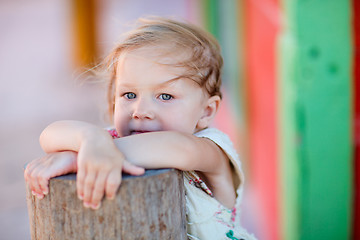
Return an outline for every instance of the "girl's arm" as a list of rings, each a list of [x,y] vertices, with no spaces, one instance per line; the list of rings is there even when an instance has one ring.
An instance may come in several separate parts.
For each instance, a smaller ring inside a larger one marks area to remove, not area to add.
[[[115,143],[127,160],[136,165],[146,168],[176,168],[185,171],[198,171],[199,176],[205,181],[212,191],[215,198],[225,206],[230,208],[234,206],[236,198],[232,179],[232,173],[229,159],[219,146],[209,139],[205,138],[200,138],[194,135],[177,132],[162,131],[157,132],[146,133],[115,139]]]
[[[78,152],[82,144],[89,140],[93,140],[97,139],[99,142],[103,141],[106,143],[109,139],[108,134],[104,134],[106,131],[92,124],[84,122],[78,121],[72,121],[58,121],[51,124],[44,129],[40,136],[40,144],[42,148],[46,153],[57,152],[65,150],[70,150]]]
[[[120,150],[124,155],[126,159],[136,165],[146,168],[176,168],[185,171],[198,171],[199,176],[205,181],[212,191],[215,198],[225,206],[232,208],[235,203],[235,194],[230,163],[229,159],[219,146],[209,139],[205,138],[200,138],[191,134],[186,134],[178,132],[165,131],[146,133],[115,139],[115,143]]]
[[[118,153],[119,157],[144,168],[176,168],[182,170],[195,170],[208,173],[216,173],[221,171],[221,166],[227,163],[225,154],[217,145],[210,140],[205,138],[201,138],[188,134],[171,131],[152,132],[124,137],[113,140],[107,131],[89,123],[74,121],[59,121],[48,126],[43,132],[40,137],[40,143],[44,151],[48,153],[66,150],[71,150],[80,153],[81,148],[85,148],[90,151],[96,156],[96,151],[107,153],[114,151]]]
[[[40,137],[40,144],[44,151],[48,153],[70,150],[78,153],[77,158],[77,189],[79,198],[84,200],[84,206],[95,209],[99,207],[105,191],[107,198],[114,198],[116,191],[120,185],[122,170],[133,175],[140,175],[144,173],[144,169],[135,166],[126,161],[123,155],[116,147],[113,140],[107,131],[94,125],[88,123],[76,121],[59,121],[49,125],[42,133]]]
[[[223,178],[230,177],[230,166],[226,156],[220,148],[210,140],[205,138],[199,138],[190,134],[168,131],[146,133],[120,138],[114,141],[108,133],[108,132],[91,124],[74,121],[61,121],[50,125],[41,135],[40,140],[42,146],[46,152],[69,150],[78,152],[78,175],[77,186],[79,197],[84,199],[84,206],[92,205],[95,209],[103,196],[104,188],[108,197],[113,197],[121,181],[121,169],[126,170],[127,164],[131,174],[142,174],[143,170],[131,165],[127,161],[139,166],[146,168],[176,168],[182,170],[195,170],[203,173],[213,189],[218,189],[222,187],[219,183],[232,181]]]
[[[223,167],[227,164],[227,160],[226,156],[220,148],[213,142],[206,138],[200,138],[190,134],[171,131],[161,131],[159,132],[154,132],[146,133],[119,138],[114,140],[117,147],[124,155],[127,160],[134,164],[148,169],[155,168],[176,168],[185,171],[194,170],[206,173],[216,173],[221,172]]]

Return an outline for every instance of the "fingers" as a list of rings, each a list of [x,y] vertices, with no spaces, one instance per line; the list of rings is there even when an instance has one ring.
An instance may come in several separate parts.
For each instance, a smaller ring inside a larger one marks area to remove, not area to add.
[[[84,207],[95,209],[97,209],[100,207],[101,201],[105,193],[107,199],[114,199],[117,191],[121,183],[122,171],[121,169],[116,167],[109,171],[107,168],[100,169],[94,168],[90,168],[87,170],[81,170],[86,167],[80,167],[78,170],[77,183],[78,193],[79,199],[83,200]],[[134,165],[124,160],[123,165],[123,169],[124,171],[133,175],[140,175],[145,173],[145,169]]]
[[[50,178],[65,174],[71,172],[76,172],[76,168],[77,154],[70,151],[62,152],[51,153],[41,158],[34,160],[27,165],[24,173],[24,177],[29,186],[29,187],[34,195],[41,199],[48,194],[49,190],[48,186]]]
[[[122,169],[120,164],[111,167],[102,165],[93,166],[89,166],[85,163],[79,163],[79,166],[77,174],[77,191],[79,199],[83,200],[84,206],[88,208],[97,209],[100,207],[101,201],[105,194],[108,199],[114,199],[121,182]],[[44,157],[33,161],[28,164],[24,172],[24,177],[29,186],[33,195],[40,199],[44,198],[44,196],[48,194],[49,190],[48,184],[50,178],[69,172],[74,171],[72,156],[58,153],[54,155],[47,155]],[[144,169],[136,166],[126,161],[123,161],[123,170],[128,173],[134,175],[140,175],[144,173]]]
[[[90,207],[93,209],[97,209],[100,207],[101,201],[104,195],[106,178],[108,176],[104,173],[99,173],[96,179],[92,193]]]
[[[38,198],[40,199],[44,198],[44,193],[43,193],[39,183],[39,179],[42,177],[39,177],[38,170],[36,169],[33,171],[32,172],[30,176],[31,180],[32,185],[31,183],[30,189],[32,190],[32,194]]]
[[[29,163],[24,172],[24,177],[26,181],[29,185],[29,187],[33,195],[41,199],[48,193],[48,179],[46,175],[43,170],[43,166],[40,164],[42,160],[43,159],[37,159],[30,163]]]
[[[88,171],[85,178],[84,182],[83,191],[83,199],[84,205],[87,209],[88,208],[92,205],[91,204],[92,193],[93,191],[96,178],[96,172],[92,171]]]
[[[105,193],[108,199],[114,199],[116,192],[120,185],[121,181],[121,169],[114,169],[109,172],[105,170],[96,172],[97,171],[88,170],[85,175],[79,169],[77,180],[78,194],[83,201],[83,205],[87,208],[97,209],[101,206],[101,201]]]
[[[133,175],[143,175],[145,173],[145,169],[141,167],[139,167],[125,160],[123,163],[123,168],[122,170],[127,173]]]
[[[113,169],[109,174],[107,178],[105,191],[106,193],[106,197],[109,199],[114,199],[118,188],[119,188],[121,181],[121,170],[119,169]]]
[[[85,199],[84,198],[84,185],[86,174],[84,167],[78,167],[78,170],[76,180],[77,190],[78,198],[81,200]]]
[[[48,174],[47,169],[41,168],[43,169],[39,169],[37,174],[37,183],[40,190],[40,196],[41,194],[44,195],[39,197],[42,198],[46,195],[47,195],[49,191],[48,188],[49,180],[50,178]]]

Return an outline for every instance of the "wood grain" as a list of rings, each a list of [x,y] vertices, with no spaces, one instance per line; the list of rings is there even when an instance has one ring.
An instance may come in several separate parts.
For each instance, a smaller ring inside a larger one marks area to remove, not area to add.
[[[93,210],[84,208],[76,193],[76,174],[58,177],[50,180],[49,193],[44,199],[40,200],[33,196],[27,187],[27,199],[32,240],[53,239],[165,239],[186,239],[185,206],[183,179],[180,171],[172,169],[163,169],[161,170],[147,170],[145,175],[139,177],[129,176],[123,176],[122,184],[114,200],[103,199],[101,209]]]

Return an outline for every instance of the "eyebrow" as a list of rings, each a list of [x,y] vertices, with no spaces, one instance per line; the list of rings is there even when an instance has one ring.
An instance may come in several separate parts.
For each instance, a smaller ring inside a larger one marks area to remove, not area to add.
[[[172,78],[163,82],[163,83],[158,84],[158,87],[165,87],[180,79],[182,79],[185,77],[181,76],[177,76],[179,77]],[[120,83],[116,86],[124,87],[128,87],[130,88],[132,87],[132,83],[130,81],[129,83],[125,82],[126,83]]]
[[[166,81],[160,84],[158,84],[162,87],[164,87],[171,84],[176,81],[183,78],[182,76],[178,76],[178,77],[173,78]]]

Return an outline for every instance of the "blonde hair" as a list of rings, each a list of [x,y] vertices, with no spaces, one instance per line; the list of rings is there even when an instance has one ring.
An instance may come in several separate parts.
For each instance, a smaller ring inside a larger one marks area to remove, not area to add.
[[[111,118],[114,112],[115,86],[117,70],[117,66],[120,58],[123,53],[139,49],[144,47],[155,46],[159,49],[163,47],[167,55],[177,54],[179,50],[183,53],[188,53],[186,58],[181,61],[169,65],[177,67],[182,67],[186,68],[186,73],[178,78],[188,78],[193,80],[197,83],[211,96],[221,96],[220,88],[222,80],[221,75],[223,60],[220,51],[220,47],[216,39],[206,32],[199,28],[193,25],[184,23],[169,19],[157,17],[156,18],[138,19],[139,26],[134,30],[127,33],[123,41],[117,45],[109,55],[105,58],[102,66],[107,73],[108,79],[108,94],[109,114]]]

